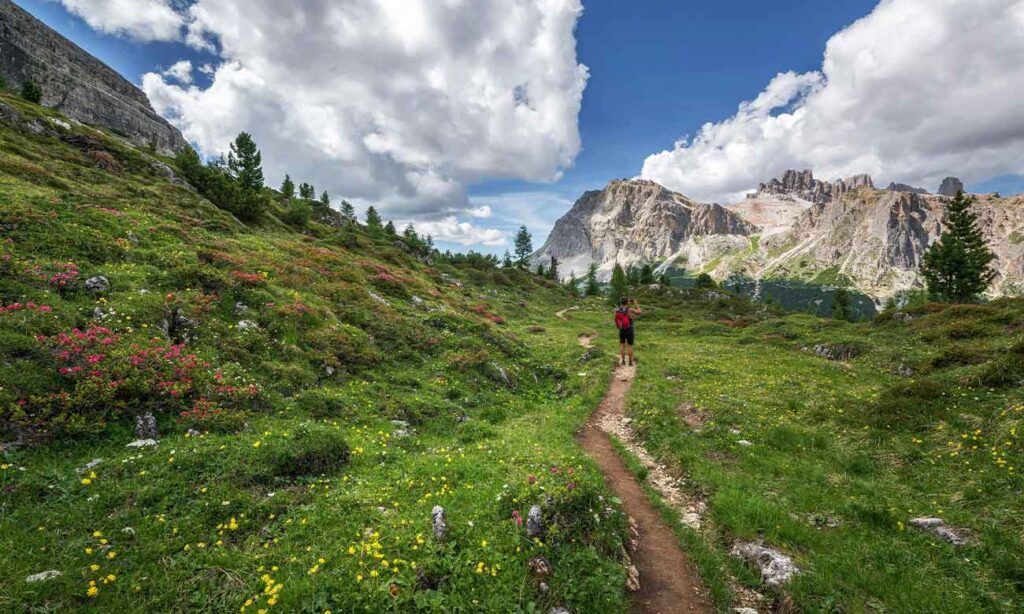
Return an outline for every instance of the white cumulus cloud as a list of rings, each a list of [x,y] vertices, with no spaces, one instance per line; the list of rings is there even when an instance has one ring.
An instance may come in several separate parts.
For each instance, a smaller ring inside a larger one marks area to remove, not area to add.
[[[743,192],[789,168],[812,168],[818,177],[837,178],[861,172],[872,173],[877,183],[893,180],[935,189],[943,176],[956,175],[969,182],[1004,174],[1024,174],[1024,115],[1021,111],[1020,96],[1024,72],[1024,0],[883,0],[871,13],[833,36],[828,42],[821,70],[800,74],[790,72],[778,74],[754,101],[741,104],[736,114],[720,122],[704,124],[694,137],[677,142],[672,149],[651,155],[645,160],[641,175],[696,198],[730,203],[742,197]]]
[[[469,210],[468,212],[472,217],[479,218],[489,218],[492,216],[493,212],[490,206],[486,205],[482,205]]]
[[[199,0],[187,8],[187,43],[215,51],[219,59],[208,88],[156,73],[144,75],[142,85],[157,111],[170,118],[205,155],[221,155],[240,130],[251,132],[262,149],[267,178],[278,182],[287,171],[295,181],[308,181],[338,197],[373,203],[384,213],[403,218],[441,218],[454,212],[476,216],[466,196],[466,185],[489,179],[557,180],[580,151],[578,116],[588,69],[577,62],[574,28],[582,10],[580,0],[306,0],[285,5],[276,0]]]
[[[447,216],[437,220],[412,222],[419,235],[430,235],[433,239],[467,246],[474,245],[482,245],[488,247],[499,247],[507,245],[507,235],[500,230],[492,228],[483,228],[467,222],[461,222],[454,216]]]
[[[61,4],[70,12],[81,17],[90,27],[98,31],[131,38],[142,41],[175,40],[179,37],[185,24],[185,18],[169,0],[60,0]]]
[[[175,63],[169,68],[161,73],[163,76],[171,78],[186,86],[192,83],[192,63],[188,60],[182,60]]]

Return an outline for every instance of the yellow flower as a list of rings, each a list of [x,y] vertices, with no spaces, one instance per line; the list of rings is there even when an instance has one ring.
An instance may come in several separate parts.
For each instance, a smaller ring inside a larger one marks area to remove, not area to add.
[[[91,484],[91,479],[87,478],[82,478],[81,480],[81,484],[86,486]]]
[[[106,580],[110,582],[112,582],[116,581],[116,575],[112,574],[108,574],[106,577]]]
[[[258,440],[251,445],[255,448],[256,448],[260,447],[262,442]]]
[[[112,550],[107,553],[106,558],[109,559],[114,559],[117,555],[118,554],[114,551]]]
[[[92,548],[88,547],[87,546],[84,550],[85,553],[88,554],[92,554],[93,550]]]
[[[357,582],[361,582],[363,581],[363,577],[362,574],[357,574],[356,577]]]
[[[96,564],[91,564],[90,566],[90,570],[94,572],[98,571],[100,569],[100,565]]]
[[[87,589],[86,595],[91,598],[97,596],[99,592],[98,588],[94,586],[92,586]]]

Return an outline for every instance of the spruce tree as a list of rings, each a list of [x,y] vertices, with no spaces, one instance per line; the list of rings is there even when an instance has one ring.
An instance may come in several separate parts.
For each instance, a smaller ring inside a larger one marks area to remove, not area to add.
[[[382,227],[382,221],[380,216],[373,206],[369,206],[366,211],[365,216],[367,228],[371,231],[379,231]]]
[[[533,251],[532,242],[532,238],[525,225],[519,229],[515,238],[514,244],[516,263],[520,268],[527,268],[528,260]]]
[[[616,263],[613,270],[611,280],[611,292],[609,296],[610,302],[614,305],[618,305],[622,297],[628,296],[628,282],[626,274],[620,264]]]
[[[261,163],[261,154],[255,142],[247,132],[241,132],[230,146],[227,164],[228,171],[244,191],[256,192],[264,188],[264,178]]]
[[[343,200],[340,207],[340,212],[343,219],[346,223],[352,224],[357,221],[355,209],[354,209],[353,205],[346,200]]]
[[[330,207],[330,198],[328,193],[325,189],[322,193],[320,197],[320,203],[326,207]]]
[[[991,266],[996,257],[989,248],[978,226],[976,217],[971,209],[974,199],[959,191],[948,205],[946,226],[939,239],[926,250],[920,271],[927,284],[929,293],[941,300],[953,302],[968,302],[976,299],[986,290],[997,274]]]
[[[385,233],[391,236],[396,236],[397,232],[396,228],[393,222],[389,220],[386,224],[384,228]]]
[[[536,274],[540,277],[545,277],[545,269],[543,263],[538,263],[536,271]]]
[[[22,83],[21,92],[22,98],[29,102],[40,105],[43,93],[41,87],[31,80],[27,80]]]
[[[576,276],[574,271],[571,271],[570,275],[565,285],[566,289],[573,295],[579,295],[579,281]]]
[[[295,196],[295,184],[287,174],[281,186],[280,190],[284,197],[290,199]]]
[[[551,279],[557,281],[559,280],[558,262],[556,257],[552,256],[551,258],[549,267],[547,272],[547,276]]]
[[[510,252],[506,249],[503,257],[502,264],[502,268],[513,268],[513,263],[512,258]]]
[[[314,186],[308,183],[304,182],[299,186],[299,197],[304,199],[311,200],[315,198],[315,190]]]
[[[849,321],[852,317],[852,312],[849,292],[844,287],[837,290],[833,303],[833,319]]]
[[[585,280],[585,292],[586,296],[596,296],[600,294],[600,287],[597,276],[597,264],[592,262],[589,266]]]
[[[640,272],[640,280],[639,280],[641,284],[654,284],[655,282],[654,269],[652,265],[648,263],[642,265]]]

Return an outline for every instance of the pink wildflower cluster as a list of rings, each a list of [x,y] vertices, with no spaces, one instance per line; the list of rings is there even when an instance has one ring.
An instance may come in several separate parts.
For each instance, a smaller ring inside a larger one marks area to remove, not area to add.
[[[52,312],[52,307],[48,305],[38,305],[32,301],[27,303],[16,303],[6,306],[0,306],[0,315],[13,312],[22,311],[33,311],[41,313],[48,313]]]

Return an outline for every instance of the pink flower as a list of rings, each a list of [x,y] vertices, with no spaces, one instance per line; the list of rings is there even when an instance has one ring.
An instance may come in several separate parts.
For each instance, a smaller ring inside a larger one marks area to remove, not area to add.
[[[532,475],[532,474],[528,476],[528,483],[532,485],[533,484],[537,481],[537,480],[536,476]]]
[[[520,514],[518,510],[514,510],[511,515],[514,523],[518,526],[522,526],[523,522]]]

